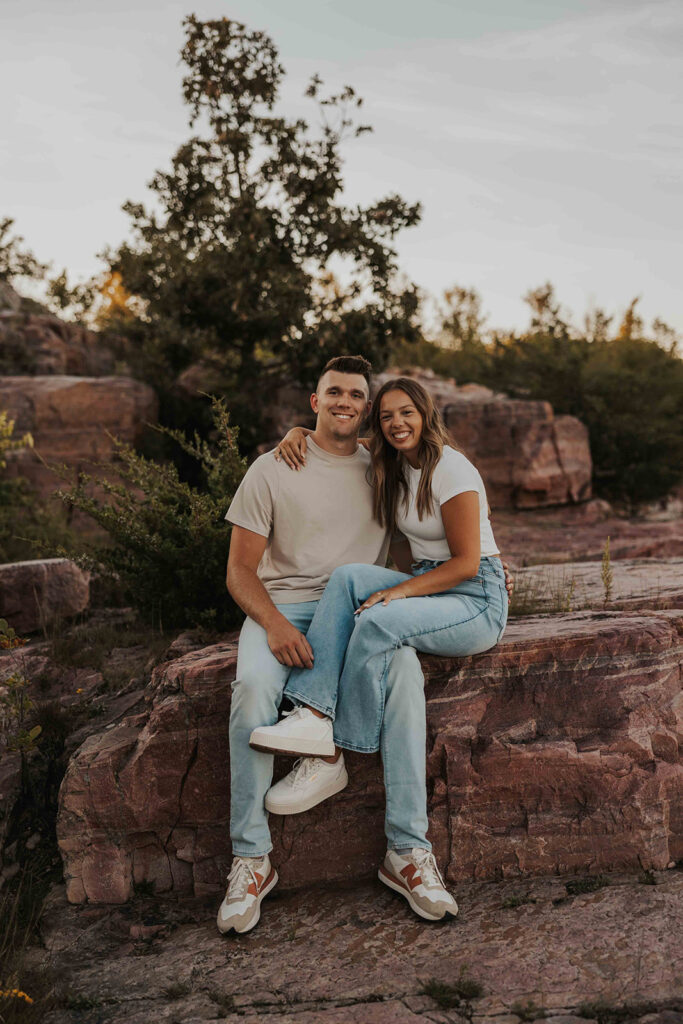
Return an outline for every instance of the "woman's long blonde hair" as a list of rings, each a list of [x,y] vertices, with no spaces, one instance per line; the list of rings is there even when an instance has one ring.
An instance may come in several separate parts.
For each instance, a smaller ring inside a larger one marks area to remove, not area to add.
[[[380,425],[381,398],[390,391],[397,390],[404,392],[422,416],[423,426],[417,455],[422,469],[417,492],[417,510],[419,519],[434,512],[431,484],[434,471],[441,457],[444,445],[456,447],[430,394],[421,384],[411,378],[399,377],[385,383],[375,397],[370,414],[370,450],[372,458],[373,513],[376,520],[383,526],[392,531],[396,530],[396,519],[399,502],[402,498],[406,511],[409,503],[408,485],[405,474],[405,461],[398,450],[386,441]]]

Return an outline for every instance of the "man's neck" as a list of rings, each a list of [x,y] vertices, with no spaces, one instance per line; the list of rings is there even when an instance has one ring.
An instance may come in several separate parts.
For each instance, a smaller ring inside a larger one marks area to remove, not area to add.
[[[358,447],[358,436],[355,435],[349,438],[341,439],[334,438],[317,430],[308,436],[315,444],[323,450],[331,454],[339,456],[349,456],[355,454]]]

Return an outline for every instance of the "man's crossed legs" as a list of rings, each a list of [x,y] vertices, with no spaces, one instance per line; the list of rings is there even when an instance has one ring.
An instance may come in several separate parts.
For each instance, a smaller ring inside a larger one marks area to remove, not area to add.
[[[249,931],[259,920],[261,899],[277,884],[277,875],[268,856],[272,848],[264,800],[272,781],[273,755],[250,748],[249,737],[256,727],[275,723],[290,669],[278,662],[268,647],[266,631],[252,620],[247,618],[240,634],[236,677],[233,687],[230,723],[231,814],[230,827],[234,859],[227,892],[218,914],[219,930]],[[386,795],[385,829],[389,850],[400,857],[410,851],[431,850],[427,833],[425,744],[426,725],[423,675],[415,649],[405,646],[396,651],[387,676],[385,710],[380,738]],[[307,632],[318,602],[278,605],[278,609],[301,633]],[[342,762],[338,770],[345,775]]]

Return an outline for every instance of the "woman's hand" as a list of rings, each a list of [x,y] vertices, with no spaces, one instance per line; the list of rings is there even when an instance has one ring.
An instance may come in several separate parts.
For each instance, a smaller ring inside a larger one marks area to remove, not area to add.
[[[290,429],[275,450],[275,461],[284,461],[291,469],[298,470],[305,466],[307,445],[306,438],[312,431],[298,426]]]
[[[391,601],[408,597],[404,591],[403,584],[399,586],[376,592],[366,599],[363,603],[354,613],[355,616],[381,602],[384,605],[388,605]]]
[[[514,577],[510,574],[509,570],[509,566],[507,562],[502,562],[502,566],[504,570],[505,576],[505,583],[509,601],[512,597],[514,586]]]

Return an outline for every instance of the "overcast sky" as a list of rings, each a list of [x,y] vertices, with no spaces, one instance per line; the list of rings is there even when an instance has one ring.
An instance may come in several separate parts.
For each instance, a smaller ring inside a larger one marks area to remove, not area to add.
[[[348,144],[346,170],[348,200],[366,203],[394,191],[424,204],[423,221],[398,239],[401,269],[433,295],[455,283],[480,290],[491,327],[521,327],[528,321],[522,293],[551,279],[563,304],[579,318],[595,303],[618,315],[637,294],[646,320],[658,316],[683,332],[683,306],[679,290],[683,217],[682,75],[683,5],[680,0],[255,0],[184,2],[177,0],[90,0],[0,0],[0,217],[9,216],[39,258],[68,269],[72,281],[102,269],[95,253],[128,237],[129,223],[120,204],[148,199],[146,184],[190,134],[181,94],[182,17],[233,17],[272,35],[287,73],[281,110],[290,114],[312,113],[301,96],[309,78],[317,70],[331,90],[349,82],[365,98],[364,117],[375,131]]]

